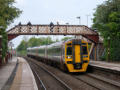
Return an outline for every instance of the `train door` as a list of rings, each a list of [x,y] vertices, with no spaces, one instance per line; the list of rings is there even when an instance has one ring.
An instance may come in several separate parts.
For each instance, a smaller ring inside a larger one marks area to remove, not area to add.
[[[74,69],[82,69],[82,63],[83,59],[82,56],[83,58],[82,52],[82,48],[81,41],[73,41],[72,45],[73,53],[73,61]]]
[[[65,60],[64,57],[65,57],[64,53],[64,49],[65,49],[63,45],[61,45],[61,51],[60,64],[60,68],[63,70],[65,70],[64,64]]]
[[[81,61],[80,57],[81,59],[80,49],[80,45],[75,45],[74,48],[74,54],[75,52],[74,57],[75,55],[74,59],[75,61],[73,62],[77,63],[80,63]]]

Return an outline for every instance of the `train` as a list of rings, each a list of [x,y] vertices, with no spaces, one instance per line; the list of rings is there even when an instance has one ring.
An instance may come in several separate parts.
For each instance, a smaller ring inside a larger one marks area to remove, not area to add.
[[[37,47],[31,47],[27,48],[27,56],[29,57],[38,59],[45,63],[55,66],[56,66],[65,71],[72,72],[86,72],[89,62],[89,55],[88,42],[85,41],[80,39],[70,39],[70,40],[58,42],[48,45],[45,45]],[[40,58],[42,59],[39,59]]]

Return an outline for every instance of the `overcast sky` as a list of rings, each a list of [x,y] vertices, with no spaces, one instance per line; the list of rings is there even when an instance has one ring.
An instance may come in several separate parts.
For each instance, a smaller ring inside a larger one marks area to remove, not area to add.
[[[13,24],[11,24],[9,28],[14,27],[14,25],[17,25],[20,21],[23,24],[25,24],[29,22],[29,21],[33,24],[48,24],[52,21],[55,25],[57,21],[61,24],[69,23],[70,24],[79,24],[78,18],[77,20],[76,17],[79,16],[81,17],[81,24],[83,25],[87,25],[87,15],[89,15],[88,20],[88,26],[90,27],[92,24],[93,13],[96,11],[94,10],[97,6],[98,5],[102,3],[107,0],[16,0],[16,2],[15,6],[21,10],[23,11],[19,18],[16,19]],[[20,36],[13,40],[11,41],[14,43],[15,47],[18,45],[23,38],[23,36]],[[60,38],[62,37],[58,37],[56,38]]]

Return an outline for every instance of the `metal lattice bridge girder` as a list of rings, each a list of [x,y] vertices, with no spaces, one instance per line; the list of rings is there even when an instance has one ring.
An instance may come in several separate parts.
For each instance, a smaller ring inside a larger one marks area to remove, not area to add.
[[[7,30],[8,38],[9,41],[20,35],[81,35],[86,38],[90,40],[95,43],[97,43],[99,41],[99,37],[97,32],[94,31],[86,26],[82,25],[53,25],[55,26],[51,28],[50,25],[18,25],[14,27],[8,31]]]

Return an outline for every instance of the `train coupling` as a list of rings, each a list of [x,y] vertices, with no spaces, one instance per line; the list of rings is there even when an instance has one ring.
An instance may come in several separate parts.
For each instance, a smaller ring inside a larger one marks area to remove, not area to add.
[[[76,64],[72,64],[74,65],[74,69],[82,69],[82,63],[74,63]]]

